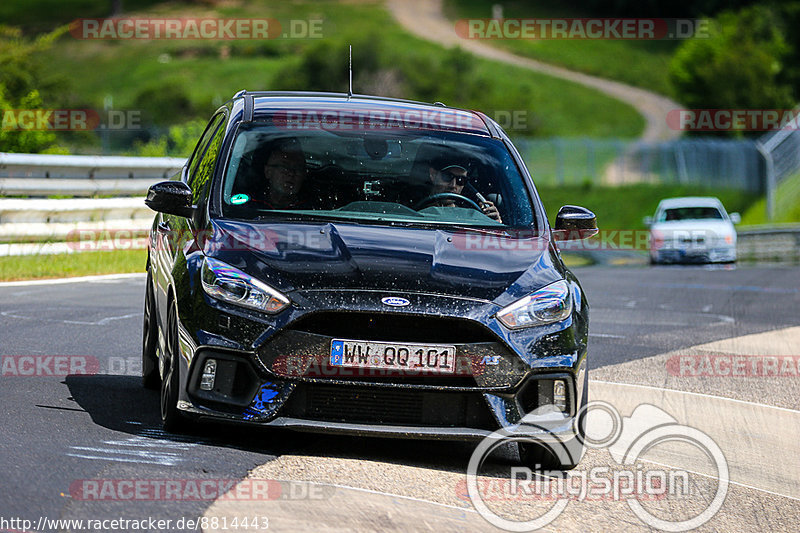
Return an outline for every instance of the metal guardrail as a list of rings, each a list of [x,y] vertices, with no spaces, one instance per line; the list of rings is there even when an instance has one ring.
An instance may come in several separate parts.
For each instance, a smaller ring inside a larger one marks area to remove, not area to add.
[[[771,262],[800,264],[800,225],[785,225],[785,226],[743,229],[737,232],[737,254],[739,259],[743,261]]]
[[[30,178],[0,178],[0,196],[42,196],[65,195],[78,197],[115,196],[145,196],[149,186],[164,178],[153,178],[145,179],[139,178],[120,180],[122,179],[92,179],[82,178],[70,179],[54,178],[50,179]]]
[[[179,170],[185,163],[185,158],[157,157],[97,156],[1,153],[0,154],[0,177],[17,178],[23,177],[38,178],[88,178],[93,179],[116,178],[129,178],[166,179]]]
[[[52,253],[71,251],[62,240],[77,230],[139,230],[149,228],[154,214],[144,205],[143,198],[149,186],[158,181],[170,178],[186,164],[184,158],[161,158],[106,156],[78,156],[0,153],[0,256],[36,253]],[[65,196],[69,198],[47,198],[51,196]],[[42,243],[29,243],[25,241],[38,241]],[[99,196],[107,198],[89,198]]]
[[[78,197],[109,196],[144,196],[149,186],[158,181],[167,179],[179,171],[185,163],[185,159],[164,157],[82,156],[0,153],[0,196],[49,196],[58,195]]]

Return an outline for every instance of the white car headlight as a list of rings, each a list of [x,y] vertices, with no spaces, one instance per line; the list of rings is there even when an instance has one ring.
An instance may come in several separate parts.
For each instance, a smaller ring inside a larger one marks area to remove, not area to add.
[[[277,313],[290,305],[289,299],[278,291],[264,283],[233,267],[221,261],[206,257],[202,266],[201,277],[203,288],[208,295],[226,302],[270,313]]]
[[[513,329],[544,325],[560,321],[569,317],[572,311],[572,298],[570,293],[569,286],[565,280],[560,280],[544,287],[504,308],[497,314],[497,318],[507,327]]]

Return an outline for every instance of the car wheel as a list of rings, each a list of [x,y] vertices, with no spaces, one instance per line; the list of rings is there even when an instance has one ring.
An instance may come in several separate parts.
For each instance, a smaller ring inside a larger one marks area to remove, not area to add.
[[[576,467],[580,461],[583,451],[583,444],[576,436],[568,441],[561,443],[518,442],[519,453],[521,463],[532,470],[570,470]]]
[[[179,432],[186,429],[186,421],[178,410],[177,405],[179,396],[180,374],[179,347],[177,317],[175,304],[170,302],[168,310],[166,340],[164,354],[160,362],[162,370],[160,394],[160,409],[163,428],[169,432]]]
[[[155,390],[159,388],[160,380],[158,368],[158,363],[157,348],[158,336],[155,301],[151,275],[148,270],[145,295],[143,328],[142,339],[142,383],[145,388]]]

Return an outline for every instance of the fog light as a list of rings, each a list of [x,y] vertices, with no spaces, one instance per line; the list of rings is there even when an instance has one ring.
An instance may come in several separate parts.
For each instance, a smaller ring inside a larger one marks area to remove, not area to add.
[[[201,390],[212,390],[214,386],[217,363],[215,359],[208,359],[205,363],[202,374],[201,378],[200,387]]]
[[[557,408],[563,412],[568,412],[566,385],[563,380],[555,380],[553,384],[553,403]]]
[[[539,381],[539,388],[538,408],[543,409],[565,415],[569,415],[569,409],[566,382],[560,379],[552,380],[543,380]]]

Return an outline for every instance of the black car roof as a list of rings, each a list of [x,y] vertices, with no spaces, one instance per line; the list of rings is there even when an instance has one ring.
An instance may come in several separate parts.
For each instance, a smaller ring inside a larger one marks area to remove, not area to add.
[[[465,132],[488,136],[493,136],[486,119],[482,114],[474,111],[447,107],[442,104],[433,104],[414,101],[365,95],[349,95],[345,93],[310,92],[240,91],[232,100],[244,99],[245,121],[257,120],[282,112],[296,119],[319,118],[324,113],[332,113],[350,120],[390,120],[408,122],[421,121],[426,129],[436,129]]]

